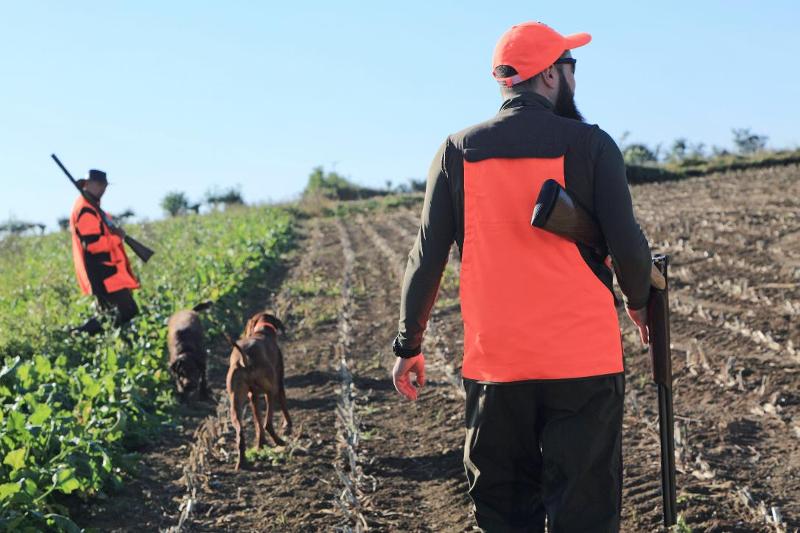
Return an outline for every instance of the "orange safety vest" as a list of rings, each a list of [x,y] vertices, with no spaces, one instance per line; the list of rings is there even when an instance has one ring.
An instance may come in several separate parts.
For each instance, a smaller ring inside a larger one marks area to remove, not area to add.
[[[93,294],[92,286],[86,266],[86,254],[106,254],[101,263],[109,268],[110,274],[104,277],[102,281],[105,290],[110,293],[125,289],[139,289],[139,284],[131,269],[129,260],[125,252],[122,239],[112,233],[89,202],[81,194],[74,204],[70,219],[70,226],[72,237],[72,253],[77,279],[83,294]],[[97,240],[84,246],[80,236],[99,236]],[[101,280],[94,280],[97,284]]]
[[[473,162],[464,160],[464,239],[460,281],[461,308],[464,325],[464,354],[462,372],[465,379],[493,382],[508,382],[541,379],[567,379],[623,372],[622,342],[612,294],[585,262],[575,244],[529,224],[539,190],[546,179],[552,178],[564,186],[564,160],[562,156],[551,158],[491,158]]]

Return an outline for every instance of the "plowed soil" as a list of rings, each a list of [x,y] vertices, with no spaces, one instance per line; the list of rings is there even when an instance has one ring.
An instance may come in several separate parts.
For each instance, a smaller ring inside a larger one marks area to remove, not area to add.
[[[462,462],[463,396],[458,380],[462,342],[458,290],[458,259],[454,256],[448,265],[426,341],[428,383],[416,403],[403,402],[392,387],[390,343],[396,331],[400,278],[417,229],[418,209],[399,208],[337,218],[313,218],[303,223],[299,248],[287,261],[286,271],[265,273],[264,288],[252,296],[251,310],[270,307],[285,321],[289,334],[281,340],[286,359],[287,393],[296,428],[285,447],[261,450],[247,471],[233,471],[234,437],[228,421],[224,384],[228,352],[215,344],[210,377],[216,404],[188,409],[182,427],[172,430],[144,454],[140,472],[121,493],[87,507],[76,517],[79,523],[104,530],[267,531],[468,531],[473,529]],[[671,254],[670,273],[679,514],[688,531],[798,531],[800,523],[800,171],[796,166],[720,175],[632,188],[637,214],[654,252]],[[662,531],[656,396],[647,355],[638,342],[633,326],[619,313],[626,354],[627,382],[624,448],[625,466],[623,532]],[[250,444],[253,440],[252,420],[245,425]]]

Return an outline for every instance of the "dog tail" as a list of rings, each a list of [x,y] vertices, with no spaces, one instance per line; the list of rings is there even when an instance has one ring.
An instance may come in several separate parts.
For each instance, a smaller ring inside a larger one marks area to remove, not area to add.
[[[239,351],[242,356],[242,360],[243,366],[248,366],[248,358],[246,353],[227,333],[223,332],[223,334],[226,339],[233,348]]]
[[[209,300],[196,305],[191,309],[196,312],[201,312],[213,306],[214,302]]]

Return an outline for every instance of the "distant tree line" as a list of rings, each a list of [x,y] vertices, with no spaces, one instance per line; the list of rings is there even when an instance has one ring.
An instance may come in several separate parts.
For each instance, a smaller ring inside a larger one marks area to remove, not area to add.
[[[39,222],[22,221],[11,218],[5,222],[0,223],[0,236],[15,235],[23,235],[35,233],[43,234],[47,228],[46,224]],[[136,215],[130,208],[114,217],[115,221],[122,223]],[[69,217],[61,217],[56,220],[58,225],[61,230],[67,230],[69,227]]]
[[[338,200],[352,200],[361,199],[384,195],[388,193],[388,191],[364,187],[356,184],[335,171],[330,171],[326,172],[323,166],[318,166],[313,169],[311,173],[306,187],[302,195],[304,200],[308,201],[313,199]]]
[[[660,143],[653,148],[643,143],[626,143],[630,132],[625,132],[619,142],[626,164],[631,165],[655,165],[661,163],[687,165],[702,163],[710,158],[726,156],[734,154],[748,156],[762,152],[766,149],[767,136],[753,133],[750,128],[738,128],[732,129],[734,150],[733,152],[717,146],[708,147],[703,143],[693,143],[684,138],[675,139],[667,150]]]
[[[46,225],[42,223],[21,221],[13,219],[10,219],[4,223],[0,223],[0,236],[9,235],[19,235],[33,233],[37,230],[39,234],[43,234],[46,228]]]
[[[160,205],[166,214],[173,217],[186,214],[190,212],[199,213],[200,208],[204,205],[208,206],[213,210],[234,205],[244,205],[245,203],[238,188],[230,188],[222,191],[216,189],[208,191],[205,195],[204,200],[196,202],[190,202],[185,193],[177,191],[169,192],[161,201]]]

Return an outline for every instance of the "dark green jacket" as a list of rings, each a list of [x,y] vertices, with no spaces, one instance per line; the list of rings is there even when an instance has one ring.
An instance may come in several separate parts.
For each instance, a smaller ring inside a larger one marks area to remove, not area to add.
[[[611,137],[598,127],[555,115],[551,102],[539,94],[532,93],[504,101],[496,117],[449,136],[439,149],[429,170],[419,232],[409,256],[402,287],[399,330],[394,346],[396,355],[410,357],[420,352],[423,336],[438,289],[451,244],[455,241],[463,255],[464,231],[464,192],[463,161],[491,158],[550,157],[565,156],[565,187],[596,219],[604,235],[627,306],[638,310],[648,302],[651,259],[649,246],[634,216],[622,154]],[[603,263],[605,256],[582,245],[576,245],[587,264],[607,287],[612,291],[612,273]]]

